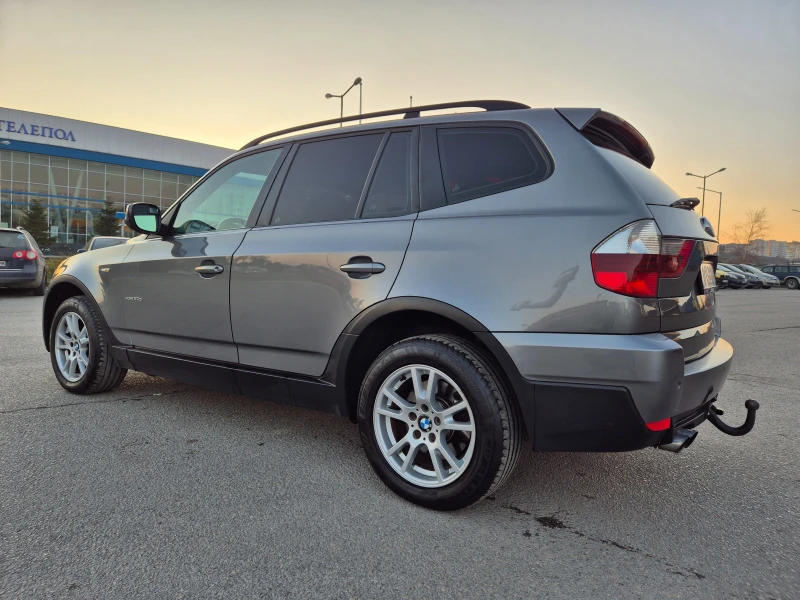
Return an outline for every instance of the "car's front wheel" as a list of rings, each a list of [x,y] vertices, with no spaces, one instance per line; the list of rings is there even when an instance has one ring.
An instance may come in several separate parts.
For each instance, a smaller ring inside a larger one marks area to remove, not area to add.
[[[514,401],[493,364],[477,346],[455,336],[431,335],[406,339],[386,349],[372,364],[361,386],[358,409],[359,424],[365,452],[375,471],[387,486],[402,497],[426,507],[439,510],[452,510],[465,507],[492,493],[510,474],[518,457],[522,439],[522,425]]]
[[[795,279],[791,278],[787,278],[785,284],[786,282],[786,288],[792,290],[796,290],[800,287],[800,283]]]
[[[98,316],[89,301],[80,295],[66,299],[59,307],[52,320],[50,332],[50,345],[51,363],[57,378],[62,387],[68,391],[80,394],[90,394],[108,391],[118,386],[126,376],[127,370],[117,365],[111,356],[107,340]]]

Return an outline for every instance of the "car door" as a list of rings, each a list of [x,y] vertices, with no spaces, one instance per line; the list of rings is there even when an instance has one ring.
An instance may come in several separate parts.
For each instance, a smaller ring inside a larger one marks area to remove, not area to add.
[[[170,224],[170,233],[161,237],[154,236],[135,244],[117,272],[111,285],[121,297],[124,323],[118,334],[128,343],[136,347],[189,356],[236,363],[238,358],[231,331],[229,295],[232,256],[253,224],[272,180],[277,162],[282,158],[283,147],[246,155],[228,162],[198,183],[165,218]]]
[[[310,376],[321,376],[337,338],[356,314],[386,298],[398,273],[409,241],[417,210],[417,129],[407,128],[303,142],[292,149],[255,228],[249,232],[234,256],[231,285],[231,314],[234,339],[243,365]]]

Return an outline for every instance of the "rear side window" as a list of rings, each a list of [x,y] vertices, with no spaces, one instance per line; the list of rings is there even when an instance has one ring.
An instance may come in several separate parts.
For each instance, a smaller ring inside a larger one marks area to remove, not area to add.
[[[281,225],[333,221],[354,219],[369,172],[384,134],[380,133],[304,143],[300,146],[288,172],[270,224]]]
[[[448,203],[455,203],[536,183],[546,178],[549,170],[547,161],[525,132],[511,127],[478,127],[474,128],[446,128],[437,130],[440,159]]]
[[[400,132],[391,134],[383,151],[375,174],[370,186],[362,213],[362,218],[372,218],[401,216],[409,213],[411,208],[411,174],[410,170],[411,150],[411,132]]]

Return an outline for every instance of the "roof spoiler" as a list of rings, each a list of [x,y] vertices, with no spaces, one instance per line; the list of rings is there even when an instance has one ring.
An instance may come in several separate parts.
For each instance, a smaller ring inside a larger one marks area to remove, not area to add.
[[[594,145],[616,151],[633,159],[650,169],[655,159],[653,151],[646,139],[631,124],[615,115],[598,109],[570,108],[557,108],[556,111]]]

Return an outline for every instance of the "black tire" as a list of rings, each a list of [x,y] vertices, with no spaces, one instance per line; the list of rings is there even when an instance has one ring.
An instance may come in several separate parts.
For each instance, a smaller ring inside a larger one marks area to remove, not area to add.
[[[51,363],[57,379],[62,387],[69,392],[83,395],[107,392],[121,384],[127,373],[127,369],[120,367],[111,356],[104,329],[97,313],[89,301],[84,296],[77,296],[66,299],[59,307],[52,320],[50,332],[50,345]],[[56,335],[57,327],[63,316],[69,312],[77,313],[86,326],[89,336],[88,365],[84,374],[78,381],[72,382],[62,375],[57,362],[56,353]]]
[[[800,286],[800,285],[796,279],[792,278],[787,278],[786,281],[786,288],[790,290],[797,290]]]
[[[32,294],[34,296],[43,296],[45,293],[47,285],[46,277],[46,273],[44,273],[40,285],[33,289]]]
[[[495,491],[508,478],[518,459],[523,435],[522,424],[516,403],[494,364],[479,347],[456,336],[444,335],[427,335],[403,340],[386,349],[371,365],[362,383],[358,405],[358,419],[362,441],[367,457],[376,473],[388,487],[403,498],[425,507],[437,510],[456,510],[469,506]],[[435,368],[448,376],[461,388],[469,404],[475,424],[475,445],[471,460],[459,477],[445,487],[429,488],[413,484],[399,475],[388,462],[378,444],[373,423],[373,412],[377,396],[386,378],[403,366],[421,364]]]

